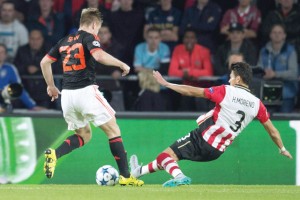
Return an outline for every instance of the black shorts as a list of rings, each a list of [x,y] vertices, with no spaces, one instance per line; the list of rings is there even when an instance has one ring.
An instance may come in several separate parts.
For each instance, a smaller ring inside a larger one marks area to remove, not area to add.
[[[209,118],[199,126],[199,127],[192,131],[190,133],[174,142],[170,147],[174,152],[180,160],[187,160],[203,162],[210,161],[214,160],[221,156],[223,152],[220,151],[213,147],[204,140],[201,133],[211,125],[213,124],[213,122],[211,118]]]

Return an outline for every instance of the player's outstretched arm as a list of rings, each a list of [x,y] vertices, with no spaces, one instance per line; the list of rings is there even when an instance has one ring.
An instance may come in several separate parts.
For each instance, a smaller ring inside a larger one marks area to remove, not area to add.
[[[122,71],[122,76],[124,76],[128,74],[130,70],[130,68],[129,66],[118,59],[109,54],[102,50],[97,50],[92,53],[92,55],[96,61],[105,65],[119,67],[123,72]]]
[[[288,150],[286,150],[283,144],[282,140],[278,131],[272,123],[270,119],[268,119],[263,125],[266,130],[275,144],[277,145],[281,154],[291,159],[292,159],[292,157]]]
[[[197,97],[201,97],[205,98],[204,89],[205,88],[201,88],[185,85],[173,84],[169,82],[166,81],[158,71],[153,71],[153,75],[157,82],[161,85],[171,89],[183,95]]]
[[[53,101],[59,97],[57,96],[61,93],[60,92],[56,87],[54,83],[52,70],[51,65],[54,61],[52,60],[46,55],[42,60],[40,64],[41,66],[42,73],[47,84],[47,94],[51,97],[51,101]]]

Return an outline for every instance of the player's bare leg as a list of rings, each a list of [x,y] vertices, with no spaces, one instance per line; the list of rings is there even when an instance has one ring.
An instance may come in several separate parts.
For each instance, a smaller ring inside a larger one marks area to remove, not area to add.
[[[131,172],[133,176],[138,177],[149,173],[153,173],[159,170],[163,170],[163,169],[168,173],[174,177],[174,179],[172,179],[163,184],[164,187],[172,187],[180,185],[187,185],[191,183],[191,179],[183,174],[178,165],[177,162],[179,160],[177,156],[172,149],[168,147],[166,150],[165,150],[160,154],[158,156],[155,160],[146,165],[142,166],[141,167],[138,163],[138,159],[136,155],[131,156],[130,161]]]
[[[75,149],[81,147],[85,144],[90,141],[91,137],[91,130],[89,125],[88,123],[85,127],[75,130],[75,134],[68,137],[58,148],[54,150],[54,149],[50,148],[45,151],[44,171],[47,178],[52,178],[54,174],[57,159],[71,152]]]
[[[124,147],[119,127],[116,122],[116,118],[112,118],[110,121],[100,126],[100,128],[104,131],[107,136],[109,140],[110,150],[116,161],[120,172],[119,184],[122,185],[126,185],[141,186],[145,183],[144,182],[135,178],[135,177],[131,176],[128,168],[127,155],[127,154]]]

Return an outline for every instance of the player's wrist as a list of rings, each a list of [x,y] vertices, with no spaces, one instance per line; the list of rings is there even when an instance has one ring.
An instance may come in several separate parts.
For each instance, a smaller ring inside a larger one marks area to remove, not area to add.
[[[121,62],[119,66],[119,67],[122,71],[124,69],[126,64],[122,62]]]
[[[287,151],[285,147],[284,146],[279,149],[279,153],[283,153],[283,152]]]

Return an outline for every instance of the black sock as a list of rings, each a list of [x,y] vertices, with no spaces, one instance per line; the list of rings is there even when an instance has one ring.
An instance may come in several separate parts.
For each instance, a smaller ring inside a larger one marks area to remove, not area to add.
[[[56,155],[57,159],[63,156],[64,155],[69,153],[75,149],[80,147],[84,145],[84,141],[82,137],[77,134],[75,134],[70,136],[54,151],[56,151]]]
[[[130,177],[129,168],[128,170],[127,154],[124,148],[121,136],[120,136],[113,138],[109,139],[109,143],[112,155],[113,155],[117,163],[120,173],[120,175],[124,176],[126,178]]]

